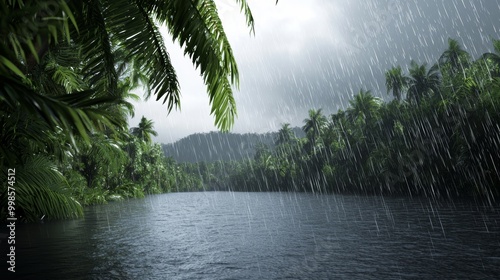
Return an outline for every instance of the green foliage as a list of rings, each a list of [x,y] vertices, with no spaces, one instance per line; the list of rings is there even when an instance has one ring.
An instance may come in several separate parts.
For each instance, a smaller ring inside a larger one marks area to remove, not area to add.
[[[278,145],[283,145],[292,143],[295,139],[296,137],[289,123],[284,123],[286,124],[282,124],[282,126],[277,135],[275,138],[275,145],[280,146]]]
[[[84,214],[80,203],[67,195],[69,191],[69,185],[62,175],[57,169],[53,162],[43,156],[32,156],[24,159],[22,164],[15,168],[16,172],[15,178],[16,178],[15,190],[16,216],[22,221],[37,221],[43,219],[51,220],[81,217]],[[7,189],[5,189],[0,196],[1,204],[7,206]],[[2,207],[1,212],[2,217],[6,217],[6,207]],[[0,177],[7,183],[5,170]]]
[[[403,75],[402,70],[400,66],[397,66],[392,68],[385,73],[386,83],[387,92],[392,91],[393,95],[396,100],[400,101],[402,98],[403,93],[406,89],[408,85],[408,78]]]
[[[370,91],[365,91],[361,90],[358,94],[354,96],[354,99],[350,101],[350,107],[347,111],[347,116],[350,121],[354,123],[358,123],[362,126],[370,125],[374,120],[378,118],[378,114],[380,106],[381,100],[373,96]]]
[[[457,74],[459,71],[463,71],[469,64],[469,54],[465,51],[464,51],[456,40],[449,38],[448,41],[448,49],[444,51],[440,58],[439,57],[438,63],[442,65],[447,64],[451,67],[450,68],[451,75]]]
[[[304,125],[302,128],[306,134],[308,138],[311,149],[314,149],[318,141],[321,140],[321,134],[323,130],[327,123],[327,119],[322,113],[322,109],[315,110],[311,109],[309,112],[309,118],[304,119]]]
[[[258,145],[253,159],[213,164],[204,163],[199,176],[205,178],[208,172],[218,177],[218,181],[204,181],[206,189],[246,191],[289,191],[330,192],[363,194],[425,196],[434,198],[453,197],[480,197],[492,202],[500,195],[500,141],[500,112],[500,78],[496,76],[497,70],[493,55],[484,55],[476,61],[471,61],[454,40],[450,40],[449,47],[436,65],[428,69],[425,64],[419,65],[412,61],[408,77],[397,67],[389,70],[386,75],[388,89],[401,92],[408,88],[407,100],[398,100],[402,95],[394,93],[396,100],[384,104],[368,91],[361,90],[350,102],[350,107],[345,111],[340,110],[328,118],[324,117],[321,110],[311,110],[303,128],[308,135],[295,141],[288,141],[290,135],[288,125],[284,125],[277,134],[275,147]]]
[[[154,122],[151,120],[146,119],[143,115],[138,126],[139,127],[134,127],[131,129],[131,133],[135,136],[141,140],[146,142],[151,143],[152,141],[151,135],[156,136],[158,135],[156,131],[153,130]]]
[[[440,78],[437,64],[431,67],[427,71],[427,67],[426,63],[419,65],[414,61],[411,61],[409,72],[408,89],[408,99],[416,103],[416,104],[420,104],[425,97],[428,97],[433,94],[438,94],[440,82]]]
[[[19,206],[26,221],[36,221],[45,215],[46,219],[54,219],[81,216],[82,212],[79,201],[84,205],[101,203],[121,197],[139,197],[145,194],[171,191],[173,183],[189,184],[199,189],[200,184],[181,169],[170,175],[160,146],[151,144],[151,135],[156,135],[151,121],[145,119],[129,134],[126,115],[133,115],[133,106],[126,100],[135,96],[129,92],[142,84],[148,88],[147,98],[153,96],[167,104],[167,112],[180,105],[180,93],[177,78],[158,26],[165,25],[169,33],[183,48],[203,77],[209,94],[216,125],[223,130],[230,129],[237,113],[231,86],[238,86],[239,75],[236,63],[213,1],[109,1],[93,0],[88,1],[3,1],[0,5],[0,118],[0,137],[3,143],[0,149],[0,164],[3,173],[7,168],[19,168]],[[253,31],[253,17],[245,0],[239,0],[241,11],[246,17],[249,27]],[[169,163],[174,169],[180,167],[174,163]]]

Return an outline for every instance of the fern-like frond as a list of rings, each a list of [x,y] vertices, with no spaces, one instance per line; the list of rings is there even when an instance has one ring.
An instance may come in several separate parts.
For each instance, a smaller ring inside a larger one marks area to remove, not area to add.
[[[70,41],[70,26],[78,30],[73,12],[64,0],[58,1],[11,1],[0,3],[0,13],[3,17],[0,21],[2,28],[0,31],[0,50],[4,58],[0,60],[0,75],[5,76],[19,75],[16,69],[19,69],[24,74],[37,64],[48,49],[49,44],[55,44],[65,41]]]
[[[57,170],[54,164],[47,158],[43,156],[31,156],[25,159],[24,164],[16,168],[16,182],[14,186],[16,193],[16,213],[19,219],[26,221],[37,221],[44,217],[48,220],[57,219],[75,218],[83,216],[83,211],[82,207],[78,202],[68,195],[67,189],[68,185],[61,173]],[[7,205],[7,197],[5,191],[0,198],[2,205]]]
[[[176,74],[160,33],[152,18],[148,13],[143,6],[142,1],[108,1],[107,4],[106,14],[108,26],[116,38],[119,46],[125,48],[127,51],[129,59],[138,64],[144,76],[148,77],[148,81],[147,85],[151,92],[146,93],[147,98],[154,94],[158,101],[163,98],[163,103],[167,103],[167,108],[169,112],[175,107],[179,107],[180,103],[180,92]]]
[[[8,79],[0,88],[0,101],[4,102],[11,108],[21,108],[34,116],[40,117],[53,129],[60,127],[70,132],[76,132],[85,138],[88,138],[88,132],[97,128],[101,129],[105,127],[124,126],[116,121],[113,116],[106,112],[105,104],[112,104],[121,103],[120,99],[113,97],[107,97],[93,98],[95,92],[91,91],[86,91],[58,96],[44,96],[37,93],[15,80]]]
[[[101,94],[112,95],[116,95],[116,88],[118,80],[118,76],[115,69],[115,62],[113,54],[113,50],[111,34],[108,31],[109,29],[106,24],[107,20],[105,12],[107,8],[100,0],[91,0],[89,1],[78,1],[77,8],[77,15],[79,30],[75,34],[76,42],[81,48],[84,67],[82,71],[91,86]]]
[[[185,54],[189,56],[196,68],[199,68],[207,87],[212,106],[212,111],[216,118],[215,123],[219,128],[226,130],[230,128],[236,115],[236,110],[233,101],[231,85],[238,86],[238,69],[232,51],[225,34],[213,0],[189,1],[179,1],[147,1],[147,10],[155,15],[160,22],[166,24],[171,35],[183,47]],[[230,106],[224,108],[220,106]]]
[[[245,15],[246,19],[247,26],[250,28],[250,32],[254,33],[255,31],[254,23],[254,19],[250,8],[246,0],[235,0],[236,2],[240,4],[240,11]],[[279,1],[276,1],[276,5],[278,2]]]

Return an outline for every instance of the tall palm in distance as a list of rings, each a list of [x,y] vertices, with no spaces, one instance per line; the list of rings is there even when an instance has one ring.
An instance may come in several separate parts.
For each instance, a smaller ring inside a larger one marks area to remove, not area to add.
[[[452,75],[456,74],[460,71],[464,72],[463,71],[465,67],[467,67],[469,59],[469,55],[460,45],[457,40],[449,38],[448,41],[448,47],[443,53],[440,57],[438,61],[439,65],[450,64],[450,71]]]
[[[408,78],[403,75],[402,70],[400,66],[396,66],[398,67],[393,67],[385,73],[386,84],[387,92],[388,94],[391,90],[392,92],[394,97],[397,101],[401,101],[403,93],[407,88],[408,84]]]
[[[429,95],[438,93],[440,84],[440,78],[437,65],[432,66],[427,71],[427,64],[418,65],[415,61],[412,60],[410,66],[409,72],[408,87],[408,94],[407,98],[411,101],[415,102],[416,104],[420,104],[421,100]]]
[[[492,53],[489,52],[482,55],[482,59],[486,60],[490,60],[495,66],[495,69],[492,70],[491,73],[493,77],[500,77],[500,40],[493,40],[493,42],[494,52]]]
[[[156,131],[154,129],[154,122],[151,120],[146,119],[143,115],[138,125],[138,127],[135,127],[131,128],[131,134],[135,136],[139,139],[147,143],[151,143],[152,141],[152,137],[150,136],[156,136],[158,135]]]
[[[380,108],[381,100],[378,98],[373,96],[370,90],[366,91],[361,89],[358,94],[353,97],[355,98],[349,101],[350,107],[347,111],[347,118],[353,122],[360,122],[365,125],[372,124],[375,119],[378,115],[378,109]]]
[[[322,113],[322,109],[313,110],[315,109],[309,109],[309,117],[303,120],[305,124],[302,128],[306,134],[312,146],[314,147],[321,136],[322,130],[326,127],[327,123],[327,119]]]
[[[278,132],[274,140],[275,141],[275,145],[282,145],[291,143],[296,137],[289,123],[284,123]]]

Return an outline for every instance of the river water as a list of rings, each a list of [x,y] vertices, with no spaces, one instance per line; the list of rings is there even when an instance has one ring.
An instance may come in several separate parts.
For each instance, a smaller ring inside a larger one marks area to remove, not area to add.
[[[433,202],[421,199],[320,195],[297,193],[253,193],[207,192],[203,193],[176,193],[150,196],[144,199],[136,199],[85,208],[85,219],[18,226],[16,230],[16,279],[491,279],[500,277],[500,208],[471,202]],[[1,275],[6,273],[5,265]]]

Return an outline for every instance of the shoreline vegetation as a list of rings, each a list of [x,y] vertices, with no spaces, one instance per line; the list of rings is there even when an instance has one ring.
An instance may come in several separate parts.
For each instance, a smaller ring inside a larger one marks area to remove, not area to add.
[[[231,86],[238,86],[238,69],[215,7],[208,4],[195,6],[191,1],[146,2],[98,1],[92,5],[79,1],[30,2],[12,1],[1,6],[0,77],[0,111],[2,147],[0,180],[5,185],[8,169],[16,169],[16,215],[19,220],[28,222],[80,217],[84,214],[81,206],[165,192],[213,190],[249,191],[298,191],[305,192],[419,196],[437,199],[457,197],[480,198],[493,204],[500,193],[500,40],[493,40],[493,51],[474,59],[451,38],[442,56],[433,64],[411,61],[407,71],[398,66],[386,71],[386,87],[395,99],[386,103],[364,88],[353,97],[348,108],[328,116],[320,109],[311,109],[304,122],[305,137],[297,138],[289,124],[283,124],[271,146],[257,144],[254,157],[232,162],[198,163],[178,163],[164,155],[160,145],[150,141],[155,134],[153,121],[143,117],[137,127],[130,128],[126,119],[134,113],[130,100],[139,98],[132,91],[143,85],[148,89],[147,96],[163,101],[168,112],[179,105],[179,85],[156,23],[166,25],[174,40],[179,42],[200,72],[207,87],[216,126],[225,132],[232,126],[236,112]],[[253,31],[253,19],[245,0],[239,2],[249,28]],[[7,190],[3,187],[0,196],[1,205],[7,205]],[[4,221],[8,215],[6,207],[0,207],[0,215]]]
[[[177,187],[190,180],[178,165],[164,158],[160,146],[150,142],[152,122],[143,118],[138,128],[130,129],[127,120],[134,112],[130,101],[139,98],[132,92],[140,87],[147,89],[145,99],[152,97],[166,105],[165,114],[180,107],[180,86],[159,28],[164,26],[171,39],[180,45],[202,77],[210,99],[215,126],[226,132],[233,124],[236,110],[232,87],[239,87],[239,71],[232,50],[213,1],[75,1],[71,0],[27,1],[15,0],[0,2],[0,121],[1,125],[0,170],[0,218],[5,221],[8,214],[7,205],[8,197],[15,197],[15,216],[20,221],[38,221],[79,217],[83,216],[82,205],[105,202],[109,198],[142,196],[146,193],[169,191],[174,179]],[[254,24],[252,15],[246,1],[238,1],[249,30],[253,32]],[[9,169],[16,169],[15,195],[7,195],[7,173]]]
[[[411,61],[406,74],[399,65],[386,71],[386,88],[395,97],[391,102],[385,102],[363,89],[350,100],[349,107],[327,117],[320,109],[311,109],[302,128],[307,136],[298,139],[289,124],[283,124],[276,136],[273,146],[261,144],[256,146],[255,158],[238,161],[188,164],[190,174],[199,174],[203,185],[209,190],[254,191],[292,191],[370,195],[418,196],[436,199],[455,198],[467,198],[480,199],[491,204],[495,203],[500,193],[500,40],[493,40],[494,52],[485,54],[474,60],[464,51],[456,40],[449,39],[447,48],[436,63],[429,66]]]

